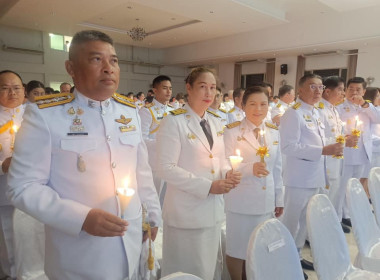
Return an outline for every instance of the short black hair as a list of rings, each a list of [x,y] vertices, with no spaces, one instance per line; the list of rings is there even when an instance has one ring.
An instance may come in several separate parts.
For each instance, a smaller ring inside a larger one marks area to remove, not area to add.
[[[280,97],[282,97],[286,94],[290,92],[290,91],[294,89],[293,86],[289,85],[282,85],[284,86],[280,87],[278,95]]]
[[[234,88],[233,95],[233,100],[235,100],[235,98],[239,98],[244,92],[244,89],[242,88],[236,88],[235,90]]]
[[[4,71],[0,71],[0,76],[4,74],[10,73],[16,75],[20,80],[23,85],[23,83],[22,78],[21,77],[18,73],[11,70],[2,70]]]
[[[328,76],[330,77],[326,77],[323,81],[323,85],[327,88],[332,90],[336,88],[341,84],[343,83],[343,86],[345,83],[342,77],[336,76]]]
[[[367,84],[364,78],[360,77],[354,77],[350,79],[349,79],[347,83],[347,89],[351,83],[361,83],[363,87],[363,89],[366,89],[367,85]]]
[[[263,88],[270,87],[272,90],[273,88],[272,84],[269,83],[264,81],[256,81],[258,82],[254,82],[251,86],[252,87],[265,87]]]
[[[54,94],[54,89],[50,87],[45,87],[45,94]]]
[[[35,80],[31,80],[26,86],[26,94],[28,95],[30,92],[36,88],[43,88],[45,91],[45,87],[43,83],[39,81]]]
[[[254,86],[247,88],[244,93],[242,103],[245,106],[247,102],[250,95],[264,93],[266,96],[269,103],[269,93],[266,87]]]
[[[374,101],[376,97],[379,92],[379,88],[375,87],[367,87],[363,98],[366,100],[370,100],[372,104],[373,102],[374,104]]]
[[[138,98],[140,98],[141,95],[145,93],[142,92],[138,92],[136,96]]]
[[[164,81],[168,81],[172,82],[171,81],[170,77],[169,77],[165,75],[160,75],[155,78],[154,79],[152,83],[152,87],[155,88],[162,82]]]
[[[301,88],[305,82],[310,79],[315,79],[313,78],[320,79],[322,82],[322,77],[316,74],[311,73],[307,73],[309,74],[306,74],[302,77],[300,79],[298,84]]]
[[[91,41],[100,41],[108,43],[112,46],[114,45],[112,38],[106,34],[102,32],[94,30],[82,30],[84,31],[77,32],[74,36],[71,42],[69,50],[69,60],[73,60],[75,53],[75,51],[78,45]]]

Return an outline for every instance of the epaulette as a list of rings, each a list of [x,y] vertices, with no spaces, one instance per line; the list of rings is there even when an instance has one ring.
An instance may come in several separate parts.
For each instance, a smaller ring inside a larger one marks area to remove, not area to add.
[[[46,95],[35,97],[35,102],[38,106],[40,110],[41,109],[55,106],[64,104],[69,103],[75,99],[73,98],[75,98],[73,93],[60,93],[58,94],[54,94]]]
[[[173,108],[173,106],[169,103],[168,102],[167,106]]]
[[[226,113],[228,112],[224,109],[219,108],[219,112],[220,111],[224,113]]]
[[[153,103],[149,103],[144,105],[145,108],[149,108],[155,105]]]
[[[278,130],[278,127],[275,125],[271,123],[267,122],[265,122],[265,125],[270,128],[277,130]]]
[[[171,114],[176,116],[179,115],[186,113],[188,111],[185,109],[180,108],[170,111]]]
[[[340,105],[344,103],[345,99],[343,99],[343,100],[339,102],[336,104],[334,105],[336,106]]]
[[[324,103],[323,102],[319,102],[318,107],[320,109],[324,109]]]
[[[298,102],[296,103],[291,107],[296,110],[302,105],[300,104],[302,103]]]
[[[112,96],[113,99],[119,103],[129,106],[129,107],[136,108],[136,106],[131,99],[123,95],[116,93],[115,92]]]
[[[226,125],[227,128],[230,129],[236,127],[240,125],[241,121],[237,121]]]
[[[210,110],[205,110],[210,114],[211,114],[216,117],[219,118],[221,117],[216,113]]]
[[[235,108],[233,108],[227,113],[231,113],[235,111]]]
[[[372,101],[370,100],[364,100],[368,103],[372,103]]]
[[[283,105],[279,103],[279,104],[276,105],[277,108],[279,108]]]

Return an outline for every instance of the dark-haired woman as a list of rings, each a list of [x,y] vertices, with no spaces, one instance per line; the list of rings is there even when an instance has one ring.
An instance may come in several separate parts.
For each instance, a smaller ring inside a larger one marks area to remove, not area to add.
[[[195,68],[186,79],[186,87],[188,95],[188,103],[184,107],[172,111],[161,123],[157,138],[157,160],[158,172],[163,180],[167,182],[167,188],[163,208],[164,229],[163,234],[163,257],[162,272],[163,276],[179,271],[190,273],[206,280],[213,280],[220,240],[221,224],[224,219],[224,205],[223,194],[228,193],[240,180],[240,173],[232,171],[225,157],[223,137],[223,128],[217,117],[206,112],[207,109],[214,100],[216,91],[216,79],[211,70],[204,68]]]
[[[28,99],[31,103],[34,103],[35,101],[35,97],[45,95],[45,87],[43,83],[39,81],[33,80],[26,85],[26,90],[25,88],[27,100]]]
[[[267,89],[260,87],[251,87],[246,90],[243,97],[242,106],[246,116],[242,121],[228,125],[224,135],[226,155],[228,157],[236,154],[236,149],[240,150],[243,160],[238,169],[242,174],[241,183],[225,195],[226,209],[226,254],[227,266],[232,280],[238,280],[242,279],[245,259],[250,236],[258,224],[273,217],[273,213],[277,218],[283,213],[283,184],[281,174],[281,157],[279,145],[279,134],[276,126],[265,122],[269,105],[269,99]],[[261,145],[269,148],[269,157],[265,157],[265,162],[256,154]]]

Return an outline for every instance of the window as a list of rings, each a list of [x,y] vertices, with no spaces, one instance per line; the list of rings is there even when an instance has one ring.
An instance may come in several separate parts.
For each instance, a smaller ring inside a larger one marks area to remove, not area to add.
[[[72,37],[68,36],[53,34],[54,33],[49,33],[50,41],[50,45],[52,49],[59,50],[67,52],[69,51],[69,48],[71,43]]]
[[[258,82],[260,82],[264,81],[265,74],[249,74],[245,75],[242,75],[241,78],[241,87],[243,88],[247,88]]]
[[[322,69],[305,71],[305,74],[307,74],[311,73],[316,74],[324,78],[331,76],[340,76],[346,83],[347,79],[347,68],[337,68],[335,69]]]
[[[60,86],[62,82],[50,82],[50,87],[54,89],[54,90],[58,90],[59,91],[60,90]]]

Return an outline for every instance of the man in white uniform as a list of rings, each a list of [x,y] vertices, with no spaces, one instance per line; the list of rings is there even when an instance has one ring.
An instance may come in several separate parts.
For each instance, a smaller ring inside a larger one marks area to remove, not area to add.
[[[242,109],[242,102],[244,91],[244,89],[240,88],[238,88],[233,91],[233,95],[234,107],[229,111],[228,112],[228,123],[233,123],[237,121],[242,121],[245,116],[245,114],[243,110]]]
[[[164,183],[156,174],[156,136],[162,120],[173,109],[168,103],[171,97],[172,93],[172,88],[171,81],[170,77],[164,75],[160,75],[154,79],[152,84],[154,93],[154,97],[153,102],[145,106],[140,109],[139,113],[141,120],[141,126],[143,138],[145,142],[148,149],[149,157],[149,163],[152,169],[155,186],[158,194],[160,194]]]
[[[276,105],[272,108],[271,112],[271,116],[272,122],[278,126],[280,125],[280,120],[281,116],[285,113],[286,110],[292,106],[294,102],[295,96],[294,88],[292,86],[288,85],[283,85],[279,90],[279,99]]]
[[[221,122],[223,126],[227,125],[227,112],[223,109],[220,108],[220,104],[221,106],[223,96],[222,95],[221,90],[218,86],[216,89],[216,93],[215,98],[213,102],[207,110],[207,111],[217,117]]]
[[[299,82],[299,97],[296,104],[283,115],[280,128],[281,146],[282,153],[287,157],[285,159],[286,163],[283,172],[283,179],[285,187],[284,208],[284,214],[282,220],[289,230],[295,240],[299,254],[305,243],[307,233],[306,224],[306,210],[309,199],[314,195],[318,193],[320,188],[325,188],[327,184],[326,176],[325,155],[341,155],[343,152],[343,146],[337,143],[326,145],[324,131],[324,126],[320,119],[318,111],[313,105],[319,102],[324,88],[321,77],[313,74],[309,74],[302,77]],[[301,263],[304,269],[313,269],[312,263],[302,259]],[[304,278],[307,279],[306,273]]]
[[[0,164],[1,162],[0,176],[0,260],[2,271],[11,278],[16,278],[15,262],[14,257],[13,220],[14,208],[6,197],[7,177],[9,167],[12,159],[12,155],[17,128],[19,128],[22,120],[22,116],[24,112],[24,108],[22,104],[24,99],[24,89],[21,78],[17,73],[8,70],[0,71]]]
[[[73,37],[66,66],[67,71],[72,78],[76,89],[74,94],[64,94],[53,96],[43,96],[25,110],[23,125],[19,130],[8,178],[9,188],[7,194],[16,207],[38,219],[45,224],[46,242],[45,272],[49,279],[124,279],[132,276],[138,265],[141,250],[142,236],[142,226],[141,203],[147,203],[149,215],[149,221],[157,226],[160,222],[160,212],[158,198],[153,186],[151,171],[148,162],[146,146],[143,140],[137,111],[134,104],[123,96],[115,93],[119,83],[120,70],[112,39],[106,34],[96,31],[81,31]],[[125,179],[129,181],[129,189],[136,190],[126,208],[121,212],[121,202]],[[156,227],[153,232],[153,238],[157,231]]]
[[[372,143],[371,124],[380,123],[380,112],[373,105],[366,102],[363,98],[366,86],[366,83],[364,79],[360,77],[354,77],[347,82],[346,94],[346,98],[344,102],[336,107],[342,120],[342,121],[346,123],[345,132],[347,134],[351,134],[352,129],[357,129],[361,131],[361,134],[358,140],[358,148],[356,149],[348,147],[344,149],[344,159],[343,170],[339,189],[336,200],[338,218],[343,218],[342,222],[347,225],[351,225],[349,217],[343,217],[343,209],[345,198],[347,183],[350,178],[361,178],[365,166],[371,161],[372,155]]]

